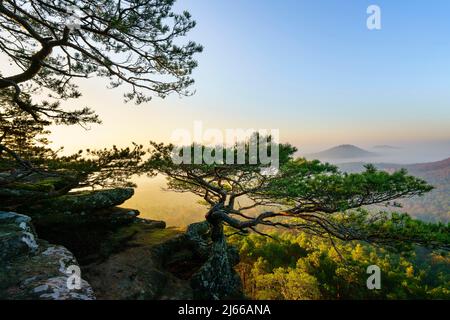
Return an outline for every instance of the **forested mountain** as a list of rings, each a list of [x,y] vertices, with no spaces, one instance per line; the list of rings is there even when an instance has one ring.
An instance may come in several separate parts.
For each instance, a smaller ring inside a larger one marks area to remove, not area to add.
[[[401,201],[403,207],[400,211],[405,211],[418,218],[428,221],[439,221],[448,222],[450,218],[450,158],[434,162],[402,165],[390,163],[380,163],[374,164],[377,168],[392,172],[401,168],[405,168],[412,175],[423,178],[429,183],[434,186],[435,189],[421,197],[417,197],[410,199]],[[361,172],[364,168],[365,163],[361,162],[348,163],[338,164],[340,169],[347,172]]]

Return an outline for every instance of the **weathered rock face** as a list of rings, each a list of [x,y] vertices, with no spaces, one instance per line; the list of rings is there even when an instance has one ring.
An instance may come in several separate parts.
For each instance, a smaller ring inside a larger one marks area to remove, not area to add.
[[[134,222],[139,214],[137,210],[115,207],[133,195],[133,189],[127,188],[117,188],[104,190],[75,192],[50,199],[46,199],[32,204],[23,205],[17,208],[19,212],[30,216],[33,220],[33,224],[40,237],[52,243],[60,244],[70,249],[79,259],[81,263],[86,263],[83,259],[96,260],[101,252],[100,243],[118,228]]]
[[[194,274],[191,281],[191,285],[194,291],[194,299],[212,299],[216,300],[225,299],[238,299],[243,297],[242,292],[242,285],[239,275],[234,271],[233,267],[239,262],[235,260],[235,255],[229,253],[230,249],[225,240],[213,242],[210,255],[208,259],[196,274]]]
[[[207,221],[190,225],[187,232],[187,235],[198,251],[207,256],[207,259],[201,267],[191,278],[191,286],[193,290],[193,295],[194,299],[212,299],[216,300],[223,299],[239,299],[243,298],[241,279],[233,268],[239,261],[239,254],[235,248],[227,245],[225,238],[220,239],[220,241],[211,242],[207,243],[208,235],[208,224]]]
[[[79,282],[75,281],[75,286],[71,286],[72,273],[68,273],[68,268],[80,268],[73,254],[63,247],[51,245],[44,241],[38,239],[30,223],[31,219],[26,216],[10,212],[0,212],[0,299],[39,299],[62,300],[72,299],[79,300],[86,300],[95,299],[93,291],[89,284],[81,278]]]

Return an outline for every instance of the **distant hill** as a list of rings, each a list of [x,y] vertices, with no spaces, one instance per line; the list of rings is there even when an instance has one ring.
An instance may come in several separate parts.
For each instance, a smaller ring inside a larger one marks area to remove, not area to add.
[[[413,172],[433,172],[441,174],[449,170],[450,166],[450,158],[448,158],[443,160],[435,162],[425,163],[420,163],[416,164],[406,165],[405,168],[412,171]]]
[[[340,159],[346,159],[363,158],[372,157],[377,155],[376,153],[370,152],[353,145],[347,144],[343,144],[317,153],[307,154],[305,157],[308,159],[331,160]]]
[[[448,158],[443,160],[434,162],[423,163],[407,164],[383,163],[372,163],[379,169],[388,171],[392,171],[397,170],[403,168],[407,169],[411,173],[415,173],[426,172],[429,174],[432,172],[439,172],[439,174],[442,174],[441,170],[446,171],[450,169],[450,158]],[[338,164],[340,169],[346,172],[361,172],[364,168],[364,166],[368,163],[364,162],[349,162],[345,163]]]
[[[378,169],[390,172],[404,168],[408,170],[409,174],[419,177],[423,179],[436,188],[422,197],[416,197],[401,201],[403,207],[401,211],[405,211],[418,218],[429,221],[437,221],[450,222],[450,158],[439,161],[426,163],[407,164],[405,165],[389,163],[376,163],[374,164]],[[365,162],[353,162],[347,163],[337,164],[342,171],[349,172],[361,172],[364,168]]]

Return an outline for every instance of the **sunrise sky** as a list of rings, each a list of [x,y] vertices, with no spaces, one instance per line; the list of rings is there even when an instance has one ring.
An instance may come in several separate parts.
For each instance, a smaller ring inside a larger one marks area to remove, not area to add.
[[[90,106],[98,112],[103,121],[103,125],[94,125],[87,131],[78,126],[53,128],[52,140],[56,146],[64,145],[68,153],[82,148],[126,145],[133,141],[144,143],[149,140],[168,141],[173,131],[180,128],[192,129],[195,120],[202,120],[206,128],[254,128],[279,129],[282,140],[292,142],[307,153],[338,144],[349,143],[365,147],[377,144],[438,143],[450,141],[450,4],[448,0],[421,1],[342,1],[335,0],[309,1],[287,0],[282,1],[254,0],[239,1],[217,0],[183,0],[177,2],[176,9],[190,11],[198,25],[187,37],[204,45],[204,52],[198,55],[199,66],[194,73],[196,94],[191,97],[172,96],[164,100],[157,99],[143,105],[123,104],[122,89],[108,90],[104,81],[94,78],[79,84],[84,97],[66,104],[70,106]],[[367,8],[371,3],[381,6],[382,29],[369,31],[366,26]]]

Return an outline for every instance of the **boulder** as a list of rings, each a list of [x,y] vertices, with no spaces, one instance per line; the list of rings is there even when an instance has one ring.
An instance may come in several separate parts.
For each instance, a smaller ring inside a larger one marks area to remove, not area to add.
[[[0,252],[1,256],[0,263],[0,299],[30,299],[63,300],[69,299],[78,300],[90,300],[95,298],[92,288],[82,277],[74,276],[73,271],[79,270],[79,265],[72,253],[62,246],[49,245],[48,242],[38,239],[34,231],[29,217],[11,212],[0,212],[0,233],[1,243]],[[76,285],[71,285],[74,280]]]

